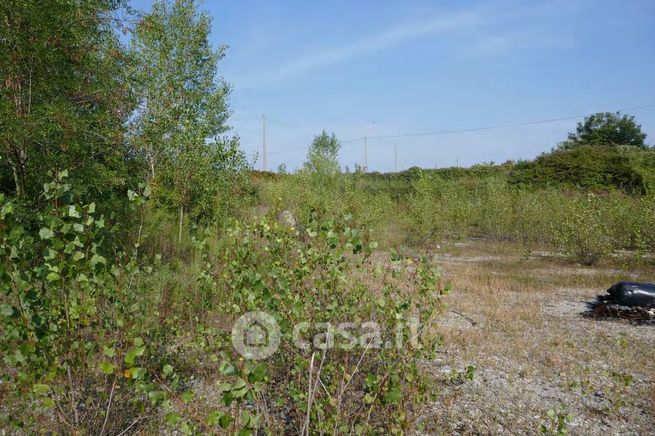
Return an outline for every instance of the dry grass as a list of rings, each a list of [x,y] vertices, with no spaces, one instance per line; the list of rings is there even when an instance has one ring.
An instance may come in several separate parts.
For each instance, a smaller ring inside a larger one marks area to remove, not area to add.
[[[589,302],[615,282],[623,279],[653,281],[652,266],[622,266],[618,261],[595,268],[570,265],[560,258],[549,254],[529,255],[505,244],[477,242],[440,247],[434,259],[453,286],[453,292],[446,298],[451,311],[439,327],[446,342],[440,360],[430,369],[442,380],[452,379],[452,374],[471,364],[477,368],[474,380],[460,384],[444,383],[441,399],[426,415],[423,421],[426,431],[472,433],[539,433],[541,425],[555,426],[554,419],[546,416],[549,409],[562,416],[570,415],[569,430],[574,433],[595,434],[625,432],[647,433],[655,429],[655,327],[632,325],[620,322],[588,319],[581,315]]]

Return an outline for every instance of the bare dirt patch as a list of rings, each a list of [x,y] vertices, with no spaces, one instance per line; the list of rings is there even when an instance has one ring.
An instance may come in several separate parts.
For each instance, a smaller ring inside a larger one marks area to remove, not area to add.
[[[443,248],[434,259],[453,286],[453,292],[446,297],[449,311],[437,325],[445,344],[437,360],[428,369],[440,386],[440,399],[427,409],[421,421],[423,430],[432,433],[484,434],[493,433],[523,434],[557,430],[558,424],[575,434],[650,434],[655,427],[655,378],[653,372],[655,357],[655,327],[633,325],[625,322],[593,319],[584,316],[589,309],[588,304],[615,282],[626,279],[653,281],[651,267],[608,265],[595,268],[567,264],[556,256],[531,256],[475,241],[470,244]],[[471,380],[461,377],[468,365],[476,368]]]

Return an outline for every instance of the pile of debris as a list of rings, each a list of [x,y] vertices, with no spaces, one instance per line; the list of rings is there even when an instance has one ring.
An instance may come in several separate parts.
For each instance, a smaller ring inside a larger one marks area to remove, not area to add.
[[[594,317],[610,317],[624,319],[637,324],[650,324],[655,325],[655,284],[650,284],[631,282],[621,282],[614,285],[607,290],[608,295],[604,295],[598,296],[597,302],[591,307],[591,315]]]

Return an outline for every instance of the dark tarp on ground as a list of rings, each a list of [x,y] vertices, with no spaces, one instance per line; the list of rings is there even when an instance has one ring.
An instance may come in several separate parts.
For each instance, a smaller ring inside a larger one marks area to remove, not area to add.
[[[655,307],[655,284],[651,284],[631,282],[620,282],[609,288],[608,291],[614,303],[625,306],[638,306]]]

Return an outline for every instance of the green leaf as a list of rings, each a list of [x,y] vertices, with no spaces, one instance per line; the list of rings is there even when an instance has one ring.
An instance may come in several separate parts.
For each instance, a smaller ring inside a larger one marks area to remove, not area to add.
[[[79,213],[76,209],[74,205],[70,205],[68,209],[68,216],[74,218],[80,218],[80,214]]]
[[[96,254],[94,254],[90,260],[90,263],[92,267],[94,267],[98,264],[101,264],[106,265],[106,260],[103,256]]]
[[[235,398],[240,398],[244,396],[245,396],[248,391],[248,388],[245,381],[241,378],[238,378],[234,385],[233,384],[232,393]]]
[[[194,397],[194,393],[191,391],[186,391],[182,394],[182,398],[183,402],[188,403],[192,401]]]
[[[131,369],[131,372],[132,378],[137,379],[143,379],[147,372],[146,368],[140,367],[136,367]]]
[[[184,435],[188,435],[189,436],[193,433],[191,428],[188,422],[184,421],[186,422],[182,422],[179,427],[180,432]]]
[[[73,259],[74,261],[78,261],[84,258],[85,256],[85,254],[83,252],[77,251],[73,254]]]
[[[9,305],[10,304],[2,303],[4,304],[0,304],[0,312],[3,316],[8,317],[13,316],[14,312],[13,306]]]
[[[167,364],[163,366],[163,374],[166,376],[170,375],[173,371],[173,366],[169,365],[171,364]]]
[[[207,418],[207,422],[210,426],[214,426],[218,424],[219,424],[221,418],[224,414],[218,411],[214,411],[209,414]]]
[[[399,388],[398,387],[394,387],[391,389],[385,394],[384,399],[386,403],[391,404],[398,403],[402,398],[402,394]]]
[[[236,381],[233,386],[233,390],[236,390],[241,389],[246,386],[246,382],[241,378],[239,377]]]
[[[231,391],[232,387],[232,384],[224,382],[222,383],[217,383],[217,386],[220,392],[226,392]]]
[[[116,368],[117,367],[113,364],[108,362],[102,362],[100,365],[102,372],[108,375],[109,375],[113,374]]]
[[[152,404],[155,405],[160,402],[166,399],[166,393],[162,391],[151,391],[147,394],[150,399]]]
[[[171,412],[165,415],[165,422],[170,425],[175,425],[180,421],[181,417],[178,413],[172,412]]]
[[[42,240],[51,239],[54,235],[54,233],[48,228],[43,228],[39,230],[39,235]]]
[[[108,357],[114,357],[115,355],[115,348],[111,347],[103,346],[103,354]]]
[[[256,383],[254,382],[259,382],[264,380],[266,373],[266,367],[263,363],[259,363],[254,369],[251,374],[249,378],[251,382]]]
[[[51,272],[46,276],[46,280],[50,282],[58,281],[61,278],[59,274],[55,272]]]
[[[87,206],[87,211],[89,214],[93,214],[95,212],[96,208],[96,204],[93,202]]]
[[[224,429],[227,429],[234,420],[234,418],[228,415],[224,415],[219,418],[219,426]]]
[[[43,395],[47,394],[50,390],[50,386],[46,384],[34,384],[32,388],[32,391],[37,395]]]
[[[227,376],[234,375],[236,372],[234,368],[230,363],[226,361],[222,361],[219,366],[219,370],[222,374]]]
[[[73,226],[74,231],[78,232],[79,233],[83,233],[84,231],[84,225],[80,223],[75,223]]]
[[[234,398],[234,397],[231,391],[227,392],[224,392],[222,397],[224,405],[229,407],[232,402],[233,402]]]
[[[243,410],[241,414],[241,424],[244,426],[248,426],[251,416],[248,410]]]
[[[248,389],[247,387],[243,387],[243,388],[232,391],[232,395],[234,395],[234,398],[240,398],[244,396],[248,393]]]
[[[11,203],[5,203],[0,211],[0,219],[4,219],[6,215],[12,213],[14,209],[13,208],[13,204]]]
[[[126,354],[124,359],[125,363],[129,365],[133,365],[137,356],[142,356],[145,350],[145,347],[141,346],[142,347],[135,347],[129,350]]]

